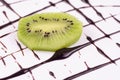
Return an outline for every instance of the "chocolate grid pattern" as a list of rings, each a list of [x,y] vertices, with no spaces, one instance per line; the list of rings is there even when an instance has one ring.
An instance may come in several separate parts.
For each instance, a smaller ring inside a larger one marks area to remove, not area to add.
[[[6,2],[8,1],[2,0],[0,1],[3,4],[1,5],[0,6],[0,7],[5,6],[19,17],[19,18],[12,21],[10,21],[9,16],[8,16],[6,11],[4,9],[3,12],[4,16],[8,19],[9,22],[6,23],[2,25],[0,25],[0,30],[5,30],[3,29],[10,27],[8,26],[12,25],[14,29],[14,31],[10,32],[5,32],[4,34],[0,35],[0,39],[2,39],[8,36],[17,32],[17,30],[15,26],[13,24],[19,21],[20,18],[31,15],[35,13],[37,13],[45,10],[51,7],[57,7],[55,6],[62,3],[66,3],[65,4],[70,6],[71,8],[72,6],[72,9],[64,11],[60,11],[62,12],[66,12],[68,13],[74,11],[84,18],[87,22],[87,24],[84,24],[84,28],[85,28],[91,25],[101,32],[104,35],[98,38],[93,40],[91,36],[87,35],[85,35],[86,39],[87,41],[88,39],[88,42],[84,44],[86,44],[90,43],[89,44],[94,46],[98,52],[99,53],[109,60],[108,62],[101,64],[97,65],[94,67],[89,67],[89,66],[85,60],[85,64],[87,68],[88,69],[81,72],[71,76],[65,78],[65,80],[69,80],[73,78],[73,79],[81,76],[82,75],[86,74],[90,72],[101,68],[110,64],[115,64],[116,66],[116,60],[117,62],[120,58],[120,56],[117,58],[113,59],[107,55],[104,51],[95,44],[96,42],[101,40],[107,38],[111,40],[114,40],[110,37],[113,35],[118,34],[120,33],[120,29],[117,30],[108,34],[99,27],[98,27],[97,23],[101,23],[101,22],[106,20],[108,19],[112,19],[119,24],[120,24],[120,21],[116,16],[120,15],[120,14],[116,14],[110,13],[111,14],[107,17],[104,16],[100,11],[96,9],[97,7],[101,8],[110,7],[114,7],[119,8],[120,6],[120,5],[94,5],[89,2],[89,0],[81,0],[80,2],[87,4],[87,6],[83,6],[78,8],[74,5],[68,0],[59,0],[58,2],[50,1],[50,0],[48,1],[49,5],[45,6],[42,8],[40,8],[40,9],[30,13],[24,16],[18,15],[20,14],[15,11],[17,10],[14,10],[11,6],[11,5],[26,1],[28,0],[20,0],[16,2],[10,3]],[[21,52],[24,57],[24,50],[28,48],[25,47],[22,47],[20,43],[16,40],[15,41],[15,42],[19,48],[19,50],[15,51],[4,56],[1,56],[0,59],[5,67],[7,65],[5,59],[6,57],[11,56],[12,56],[12,57],[16,62],[16,58],[14,54],[18,52]],[[89,9],[87,8],[91,8],[96,14],[100,19],[96,21],[93,20],[88,16],[82,12],[82,9]],[[20,69],[20,74],[23,74],[29,72],[31,75],[33,80],[35,80],[34,75],[33,77],[32,70],[34,65],[31,67],[27,68],[23,68],[22,65],[21,66],[19,62],[17,62],[17,64],[21,70]],[[7,52],[7,47],[1,40],[0,43],[2,46],[1,50],[2,49],[6,54]],[[30,51],[33,53],[34,57],[38,59],[39,60],[40,60],[40,56],[38,56],[38,54],[34,51]],[[1,78],[0,80],[3,80],[8,79],[17,75],[16,73],[16,75],[5,77],[7,78]],[[115,42],[116,46],[120,48],[120,42]],[[50,76],[51,75],[55,77],[54,74],[55,73],[50,72]]]

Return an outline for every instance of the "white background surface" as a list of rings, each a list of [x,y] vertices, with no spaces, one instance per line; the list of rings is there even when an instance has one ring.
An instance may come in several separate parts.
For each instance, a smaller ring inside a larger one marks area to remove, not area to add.
[[[33,77],[34,75],[35,80],[63,80],[63,79],[80,72],[81,72],[88,69],[85,63],[86,62],[89,67],[92,68],[98,65],[100,65],[110,61],[110,60],[99,53],[96,48],[93,44],[90,45],[80,50],[75,53],[70,57],[67,59],[59,61],[55,61],[41,66],[31,71],[33,75],[29,73],[27,73],[18,77],[10,79],[11,80],[33,80],[32,75]],[[20,70],[20,68],[17,63],[19,63],[22,67],[23,68],[28,68],[49,58],[53,55],[54,52],[39,51],[35,51],[35,53],[39,56],[40,60],[34,56],[33,52],[25,47],[17,38],[16,31],[18,27],[18,22],[14,22],[13,24],[3,27],[5,28],[0,29],[0,78],[6,77],[7,76],[19,70]],[[22,17],[23,17],[35,11],[39,11],[35,13],[50,12],[66,12],[74,16],[83,22],[84,27],[83,29],[83,33],[79,41],[77,42],[73,45],[72,46],[80,45],[89,42],[86,38],[86,35],[90,37],[94,40],[104,36],[104,34],[93,25],[88,23],[86,19],[80,14],[76,11],[72,9],[74,8],[68,4],[64,1],[58,0],[11,0],[5,0],[14,10],[16,12]],[[120,23],[119,23],[110,15],[115,15],[114,17],[120,21],[120,0],[111,0],[107,1],[103,0],[90,0],[90,4],[95,7],[95,9],[101,13],[106,20],[102,20],[102,18],[96,14],[96,13],[91,6],[90,8],[89,5],[84,3],[80,0],[69,0],[72,5],[76,8],[78,8],[88,17],[95,22],[97,22],[96,25],[103,31],[108,35],[118,31],[120,31]],[[115,65],[112,63],[101,68],[93,71],[84,75],[75,78],[75,80],[120,80],[120,75],[119,77],[120,71],[120,60],[117,60]],[[120,32],[117,33],[109,36],[111,37],[109,38],[107,37],[95,42],[95,45],[101,49],[107,55],[112,59],[114,60],[115,59],[120,58],[120,47],[117,46],[116,43],[120,43]],[[21,18],[17,15],[7,7],[0,2],[0,25],[1,27],[9,22],[12,22],[18,19],[20,19]],[[19,47],[16,42],[16,40],[19,42],[22,47],[22,48],[26,48],[22,51],[24,52],[24,56],[22,55]],[[49,75],[49,71],[53,72],[55,76],[55,78]],[[56,4],[54,7],[50,5],[49,1]],[[4,14],[1,12],[6,11],[8,18],[6,18]],[[50,6],[50,7],[43,10],[40,10],[47,6]],[[96,7],[94,6],[98,6],[102,5],[106,7]],[[10,33],[9,35],[2,37],[4,35],[8,33]],[[114,5],[118,5],[118,7],[111,7]],[[3,42],[6,47],[7,45],[6,49],[2,44]],[[6,65],[3,64],[3,58],[4,60]],[[12,55],[14,55],[16,59],[14,59]],[[88,6],[88,9],[83,7]]]

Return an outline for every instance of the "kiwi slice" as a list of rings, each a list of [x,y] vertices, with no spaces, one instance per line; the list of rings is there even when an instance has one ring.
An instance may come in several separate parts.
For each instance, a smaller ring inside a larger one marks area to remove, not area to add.
[[[67,13],[63,13],[57,12],[59,13],[53,12],[55,13],[46,13],[36,14],[26,17],[20,19],[19,24],[17,35],[18,35],[18,39],[25,45],[32,50],[40,50],[55,51],[62,48],[65,48],[71,45],[77,41],[80,37],[82,32],[82,23],[73,16]]]

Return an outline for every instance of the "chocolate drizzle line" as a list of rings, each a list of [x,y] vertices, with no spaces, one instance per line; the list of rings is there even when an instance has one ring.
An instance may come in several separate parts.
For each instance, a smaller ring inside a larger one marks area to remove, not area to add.
[[[49,73],[52,77],[56,79],[55,74],[51,71],[49,71]]]
[[[14,11],[14,9],[12,9],[12,7],[4,0],[0,0],[0,2],[1,2],[8,8],[12,11],[17,15],[20,17],[21,17],[19,14]]]
[[[69,69],[68,68],[69,73],[71,73],[73,72]],[[64,65],[67,69],[67,65],[65,64]]]
[[[18,46],[19,47],[22,54],[24,57],[24,53],[20,44],[16,39],[16,42]]]
[[[22,67],[17,61],[18,66],[22,69],[21,70],[7,77],[3,78],[0,79],[0,80],[4,80],[8,79],[24,74],[28,72],[30,73],[33,79],[34,80],[35,80],[31,70],[32,70],[38,67],[43,64],[56,60],[60,60],[65,59],[72,55],[73,53],[91,44],[93,44],[95,46],[99,53],[105,57],[110,60],[109,62],[96,66],[92,68],[89,68],[86,61],[85,63],[88,68],[88,69],[82,72],[76,74],[65,79],[66,80],[71,80],[78,77],[88,73],[90,72],[98,69],[113,63],[115,64],[115,61],[119,60],[120,58],[113,60],[106,55],[105,52],[95,45],[94,42],[105,38],[107,37],[107,38],[111,39],[110,36],[116,34],[116,33],[120,33],[120,30],[117,31],[110,34],[108,34],[104,33],[101,29],[96,26],[95,23],[102,21],[105,19],[112,18],[119,23],[120,23],[118,19],[114,17],[119,14],[112,15],[114,14],[109,14],[112,16],[107,17],[103,17],[103,16],[99,11],[94,8],[97,7],[120,7],[120,5],[94,5],[94,6],[87,0],[81,0],[83,1],[90,6],[84,6],[79,8],[75,8],[69,1],[70,0],[63,0],[59,1],[55,3],[54,3],[51,1],[50,1],[48,6],[45,6],[45,7],[41,9],[31,13],[25,16],[33,15],[31,14],[33,14],[44,10],[52,6],[55,7],[59,3],[64,2],[73,7],[73,9],[66,11],[63,12],[76,11],[81,15],[87,20],[89,24],[86,25],[85,23],[84,27],[90,26],[88,25],[93,25],[105,35],[93,41],[89,36],[86,36],[86,39],[90,40],[89,41],[88,43],[72,48],[65,48],[57,51],[55,52],[59,54],[54,54],[54,56],[49,59],[48,60],[41,63],[40,63],[28,68],[22,68]],[[85,9],[88,8],[92,8],[97,14],[97,15],[101,17],[103,19],[94,22],[94,21],[89,18],[83,13],[79,10],[83,8]],[[20,44],[16,42],[20,49],[20,50],[14,52],[5,56],[1,57],[0,60],[2,60],[2,61],[5,66],[6,64],[4,60],[5,57],[10,56],[11,56],[16,60],[15,56],[12,54],[19,52],[19,51],[23,51],[24,49],[28,49],[26,48],[22,48]],[[21,18],[17,19],[13,21],[8,23],[1,26],[0,29],[4,29],[2,28],[9,26],[7,25],[11,25],[19,20]],[[12,11],[16,14],[16,12],[11,8],[10,4],[9,4],[4,0],[2,0],[3,5],[5,5]],[[11,33],[7,33],[1,36],[0,37],[0,38],[4,38],[5,36],[9,35],[14,32],[10,32]],[[35,56],[35,57],[39,59],[38,55],[34,54],[34,50],[33,53]],[[117,46],[120,47],[120,43],[116,43]],[[6,13],[4,12],[3,12],[6,17],[7,17]],[[25,1],[23,0],[19,1],[17,2],[20,2]],[[49,74],[52,75],[53,75],[53,73]],[[20,17],[19,14],[18,16]],[[82,48],[79,47],[81,46]],[[13,31],[15,32],[17,31]],[[83,45],[84,47],[82,47]],[[63,54],[64,53],[66,54]]]
[[[36,80],[35,79],[31,70],[29,71],[32,77],[32,80]]]
[[[111,14],[111,15],[115,21],[118,21],[116,22],[120,23],[120,20],[119,20],[116,18]]]
[[[3,78],[0,79],[1,80],[9,79],[15,77],[26,73],[30,71],[31,70],[35,69],[35,68],[39,67],[39,66],[52,61],[56,60],[60,60],[68,58],[70,56],[77,51],[91,44],[91,42],[89,43],[88,41],[88,43],[78,46],[71,48],[66,48],[56,51],[56,53],[49,59],[41,63],[40,63],[28,68],[22,69],[19,71],[7,77]],[[102,39],[106,37],[107,36],[104,36],[95,40],[94,41],[94,42]],[[117,32],[110,34],[110,35],[120,32],[119,30],[118,32]],[[112,63],[115,61],[113,60],[111,63]],[[17,50],[15,53],[18,52]],[[25,47],[24,49],[26,49]],[[19,51],[21,51],[20,49]],[[7,57],[6,55],[5,57]],[[22,48],[22,50],[23,50],[23,49]],[[9,56],[9,55],[8,54],[8,56]],[[4,57],[3,56],[3,58],[4,58]]]
[[[22,69],[23,69],[21,65],[17,62],[16,58],[12,53],[11,55],[21,70]]]
[[[0,45],[1,43],[2,45],[5,49],[7,49],[6,45],[0,41]]]
[[[103,52],[100,48],[95,45],[93,40],[90,38],[92,37],[86,36],[87,40],[91,42],[91,44],[93,44],[96,48],[99,53],[108,59],[112,62],[115,63],[110,57],[105,54],[105,52]]]
[[[93,8],[93,9],[96,13],[99,17],[100,16],[104,21],[105,19],[101,13],[95,9],[95,7],[91,5],[89,1],[87,0],[80,0],[87,4],[92,8]]]
[[[68,0],[63,0],[72,7],[73,7],[73,9],[83,16],[86,20],[88,23],[93,25],[100,31],[105,35],[108,35],[98,27],[97,26],[92,19],[88,18],[85,14],[78,9],[73,6]],[[86,0],[86,1],[87,1],[88,0]]]
[[[86,65],[87,69],[91,69],[90,68],[85,60],[84,63]]]
[[[117,46],[120,47],[120,43],[116,43]]]
[[[101,37],[100,37],[94,40],[94,42],[98,41],[105,38],[107,36],[103,36]],[[21,51],[21,50],[17,50],[19,51],[16,51],[7,55],[2,57],[3,58],[4,58],[10,55],[11,54],[13,54]],[[114,32],[108,35],[110,36],[115,34],[120,33],[120,29],[119,31]],[[85,43],[88,44],[89,43],[90,45],[91,43],[92,42],[88,42],[88,43]],[[23,50],[28,48],[22,48],[22,51]],[[118,42],[117,44],[119,44]],[[83,45],[85,45],[84,43]]]
[[[112,64],[112,62],[110,61],[105,63],[104,63],[94,67],[90,68],[86,70],[73,75],[66,78],[63,80],[72,80],[83,75],[91,72],[97,70],[106,66],[110,64]],[[116,59],[113,60],[116,61],[120,60],[120,58],[118,58]]]
[[[53,56],[47,60],[37,64],[28,68],[24,68],[19,71],[18,71],[15,73],[11,74],[11,75],[4,78],[1,78],[0,80],[4,80],[16,77],[24,74],[31,71],[32,70],[38,67],[39,67],[39,66],[52,61],[58,60],[62,60],[67,58],[77,51],[91,44],[89,43],[87,43],[85,44],[71,48],[64,48],[59,50],[55,52]]]
[[[12,23],[6,13],[6,11],[3,11],[3,13],[8,20],[10,24],[11,23],[12,25]],[[13,27],[14,28],[15,28],[14,24]]]
[[[0,40],[0,45],[1,43],[3,47],[1,48],[6,54],[7,52],[7,48],[4,43],[3,44]]]
[[[5,62],[4,58],[0,58],[5,66],[6,66],[6,62]]]
[[[40,60],[39,56],[32,50],[33,53],[35,57],[39,60]]]
[[[44,10],[52,6],[53,6],[53,4],[55,5],[62,2],[63,1],[59,1],[55,3],[53,3],[51,4],[50,2],[50,5],[43,7],[43,8],[33,12],[28,14],[25,16],[23,17],[29,16],[36,13]],[[0,29],[2,29],[7,26],[12,24],[13,22],[14,23],[20,20],[21,16],[20,18],[13,21],[12,22],[12,23],[10,22],[1,26]],[[3,2],[7,3],[5,1],[1,0],[3,4]],[[8,3],[7,5],[9,5]]]

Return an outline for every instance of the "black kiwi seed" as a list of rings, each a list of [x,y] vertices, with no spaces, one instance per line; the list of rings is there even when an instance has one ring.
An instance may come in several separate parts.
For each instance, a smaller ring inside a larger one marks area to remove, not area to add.
[[[31,31],[32,30],[28,30],[29,34]]]
[[[51,32],[45,32],[44,35],[44,37],[49,37],[50,33]]]
[[[49,19],[43,19],[47,21]]]
[[[42,32],[41,28],[39,31]]]
[[[44,37],[48,37],[48,35],[46,34],[44,34]]]
[[[59,21],[59,19],[56,19],[56,21]]]
[[[35,30],[35,34],[36,33],[39,31]]]
[[[71,23],[72,26],[74,23]]]
[[[67,20],[67,18],[63,18],[63,20]]]
[[[40,15],[39,18],[42,18]]]
[[[40,18],[44,20],[44,17]]]
[[[30,28],[27,28],[27,30],[30,30]]]
[[[52,30],[52,33],[54,33],[54,30]]]
[[[46,32],[46,34],[50,34],[50,32]]]
[[[38,22],[38,21],[33,19],[33,22]]]
[[[30,26],[30,23],[27,23],[26,26]]]

